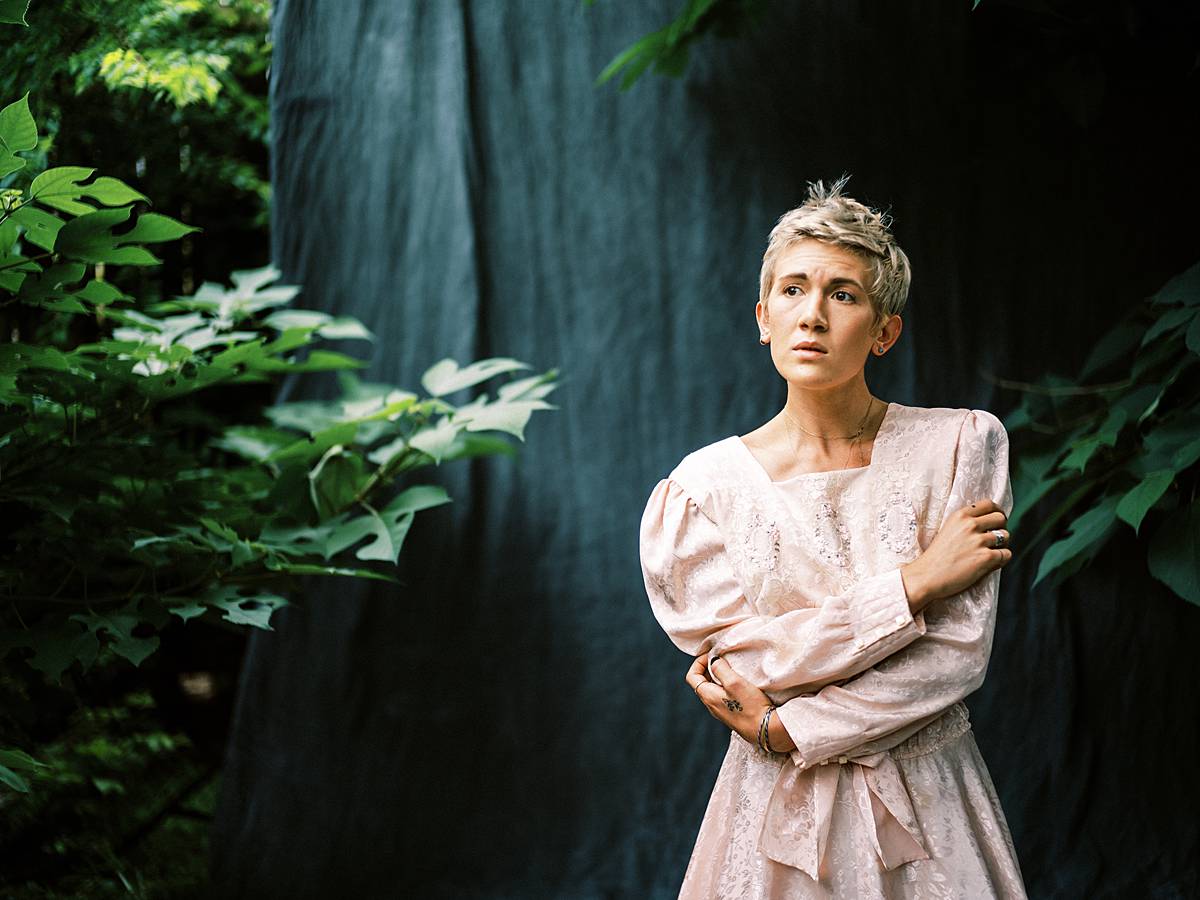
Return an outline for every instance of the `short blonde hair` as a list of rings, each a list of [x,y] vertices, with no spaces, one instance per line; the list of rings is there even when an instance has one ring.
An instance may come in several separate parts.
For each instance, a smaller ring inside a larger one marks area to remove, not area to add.
[[[856,253],[866,261],[871,271],[871,284],[866,286],[875,312],[875,328],[892,315],[900,313],[906,303],[911,282],[911,267],[907,256],[890,233],[891,217],[842,194],[849,175],[844,175],[827,187],[820,181],[810,184],[807,198],[802,205],[785,213],[770,232],[760,274],[760,300],[765,306],[774,276],[775,262],[785,249],[803,238],[811,238],[839,246]]]

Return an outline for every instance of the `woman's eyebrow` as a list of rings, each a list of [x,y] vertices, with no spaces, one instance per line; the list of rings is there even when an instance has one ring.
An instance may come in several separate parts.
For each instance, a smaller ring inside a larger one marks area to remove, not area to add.
[[[849,284],[857,287],[861,290],[865,290],[862,284],[854,278],[848,277],[834,277],[827,283],[831,285]],[[800,272],[779,276],[776,280],[776,285],[784,282],[793,280],[802,281],[808,280],[808,273]]]

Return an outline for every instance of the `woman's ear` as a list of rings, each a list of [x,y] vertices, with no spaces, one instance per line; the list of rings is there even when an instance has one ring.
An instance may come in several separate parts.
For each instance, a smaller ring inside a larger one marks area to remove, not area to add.
[[[761,300],[756,303],[755,312],[759,327],[760,334],[760,338],[769,336],[769,318],[768,311],[765,304]]]

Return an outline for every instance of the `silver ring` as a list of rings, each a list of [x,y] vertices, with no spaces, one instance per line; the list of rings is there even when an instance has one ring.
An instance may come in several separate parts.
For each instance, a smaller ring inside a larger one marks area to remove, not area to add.
[[[989,530],[995,537],[995,543],[992,545],[994,549],[1005,547],[1007,539],[1003,531],[996,529]]]

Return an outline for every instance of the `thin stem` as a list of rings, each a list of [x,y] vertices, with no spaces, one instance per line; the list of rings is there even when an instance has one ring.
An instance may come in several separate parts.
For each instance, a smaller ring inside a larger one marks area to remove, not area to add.
[[[1003,378],[984,372],[984,376],[990,381],[1000,387],[1014,389],[1026,392],[1048,396],[1061,396],[1090,395],[1132,386],[1136,381],[1131,377],[1120,381],[1090,385],[1068,385],[1056,386],[1040,385],[1012,379]]]
[[[0,265],[0,271],[18,267],[30,262],[48,258],[53,256],[54,252],[47,252],[42,254],[4,265]]]

